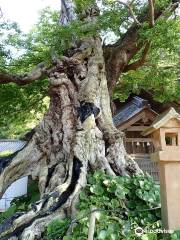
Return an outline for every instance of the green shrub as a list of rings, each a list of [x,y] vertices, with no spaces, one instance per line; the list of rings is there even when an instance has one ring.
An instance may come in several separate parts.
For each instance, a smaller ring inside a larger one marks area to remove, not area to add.
[[[131,178],[127,177],[115,177],[109,176],[101,172],[97,172],[88,176],[88,183],[80,195],[80,200],[77,206],[78,211],[75,219],[72,221],[68,219],[62,220],[57,219],[51,222],[47,227],[44,233],[43,240],[87,240],[89,225],[89,215],[90,217],[92,207],[97,208],[96,217],[96,224],[94,240],[165,240],[176,240],[180,239],[180,232],[178,231],[171,234],[165,234],[163,235],[155,232],[157,229],[162,229],[160,211],[160,187],[153,180],[150,176],[135,176]],[[5,212],[0,215],[0,222],[4,219],[12,216],[15,212],[27,210],[29,204],[34,201],[38,200],[39,194],[36,183],[32,183],[28,189],[28,195],[14,200],[10,208]],[[147,230],[143,235],[139,237],[135,234],[135,229],[140,226],[143,230]],[[154,232],[148,232],[153,230]]]
[[[67,235],[65,230],[69,229],[69,220],[64,220],[64,225],[62,221],[58,223],[54,221],[53,225],[48,226],[46,233],[43,239],[54,240],[60,239],[67,240],[87,240],[89,224],[90,209],[94,207],[98,210],[96,214],[96,223],[94,240],[147,240],[157,240],[164,239],[173,240],[180,239],[178,233],[168,234],[163,235],[155,232],[157,229],[162,229],[160,213],[160,187],[153,180],[150,176],[135,176],[131,178],[127,177],[115,177],[109,176],[101,172],[95,172],[94,174],[88,176],[88,183],[85,189],[80,193],[80,200],[77,208],[78,210],[76,218],[73,225],[71,233]],[[144,230],[148,231],[142,235],[138,237],[135,233],[136,227],[140,227]],[[51,238],[47,238],[47,231],[50,237]],[[148,232],[153,230],[154,232]]]
[[[46,231],[45,235],[43,239],[49,240],[58,239],[62,239],[62,238],[66,233],[66,232],[68,229],[69,223],[70,225],[70,221],[69,219],[61,220],[57,219],[53,221],[48,225],[48,226],[46,230]]]
[[[16,206],[17,205],[13,204],[4,212],[0,213],[0,224],[6,219],[12,216],[16,211]]]

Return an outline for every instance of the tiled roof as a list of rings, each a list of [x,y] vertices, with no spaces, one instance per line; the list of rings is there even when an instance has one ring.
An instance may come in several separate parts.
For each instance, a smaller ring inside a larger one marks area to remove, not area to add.
[[[149,108],[150,106],[148,102],[148,101],[136,96],[137,97],[133,97],[133,100],[125,105],[118,113],[114,116],[113,121],[116,127],[117,126],[121,125],[125,122],[141,111],[143,109],[148,107]]]
[[[26,143],[25,141],[15,140],[0,140],[0,153],[6,151],[11,151],[12,153],[17,151],[24,147],[24,146]]]

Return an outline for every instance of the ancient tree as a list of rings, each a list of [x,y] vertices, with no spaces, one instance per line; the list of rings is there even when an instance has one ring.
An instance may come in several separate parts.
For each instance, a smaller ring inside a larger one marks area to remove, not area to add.
[[[137,69],[145,63],[148,52],[151,47],[151,42],[146,39],[141,39],[139,32],[145,22],[148,30],[154,27],[160,18],[168,19],[178,6],[178,1],[157,1],[157,7],[154,1],[148,0],[139,10],[133,11],[133,3],[118,1],[114,1],[115,6],[126,11],[131,24],[125,32],[115,43],[106,45],[101,38],[101,31],[97,28],[95,32],[84,36],[79,39],[75,36],[69,49],[64,50],[62,56],[53,56],[51,65],[39,64],[32,72],[22,75],[15,75],[4,71],[0,72],[0,84],[16,84],[22,87],[35,81],[40,81],[44,75],[49,78],[49,88],[48,93],[50,100],[49,107],[42,120],[34,129],[25,147],[11,156],[5,158],[0,170],[0,188],[1,196],[11,183],[23,176],[31,175],[33,179],[37,179],[41,196],[40,201],[29,207],[29,211],[24,213],[18,213],[3,223],[0,227],[0,239],[21,239],[25,240],[40,239],[45,226],[53,219],[57,217],[64,218],[68,216],[73,216],[80,191],[86,184],[86,176],[89,170],[102,170],[111,175],[132,175],[140,172],[139,168],[126,153],[123,144],[123,135],[113,126],[111,106],[112,94],[118,80],[122,73]],[[82,23],[82,30],[89,26],[95,26],[99,24],[98,19],[101,14],[102,9],[96,5],[95,1],[87,1],[87,6],[81,6],[81,1],[62,1],[60,24],[66,27],[76,20]],[[140,52],[139,59],[133,60]]]

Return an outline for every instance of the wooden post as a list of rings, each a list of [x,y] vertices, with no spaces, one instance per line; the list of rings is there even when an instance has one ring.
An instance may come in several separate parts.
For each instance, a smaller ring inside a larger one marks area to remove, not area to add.
[[[158,117],[158,118],[150,127],[143,132],[144,137],[152,133],[155,146],[155,153],[151,154],[151,160],[158,162],[160,174],[161,199],[161,211],[163,226],[165,229],[172,230],[180,230],[180,115],[172,108]],[[168,141],[166,140],[168,136]]]
[[[94,207],[93,206],[92,211],[90,217],[90,221],[88,235],[88,240],[93,240],[94,238],[95,225],[96,217],[96,212]]]

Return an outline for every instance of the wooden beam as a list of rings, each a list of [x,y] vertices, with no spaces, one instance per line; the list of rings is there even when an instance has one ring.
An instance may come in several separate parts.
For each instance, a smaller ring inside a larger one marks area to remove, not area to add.
[[[126,129],[128,130],[125,131],[142,131],[146,130],[148,126],[132,126]]]
[[[125,138],[125,141],[128,142],[152,142],[154,141],[150,138]]]
[[[143,109],[139,112],[133,116],[121,125],[117,126],[119,125],[116,126],[118,130],[122,131],[127,129],[127,128],[131,126],[135,123],[142,119],[146,118],[152,121],[154,121],[154,120],[157,115],[154,111],[148,108],[145,108]]]
[[[121,126],[117,126],[118,130],[122,131],[134,124],[136,122],[143,118],[144,114],[143,109],[142,111],[138,113],[134,116],[129,119],[123,124]]]

